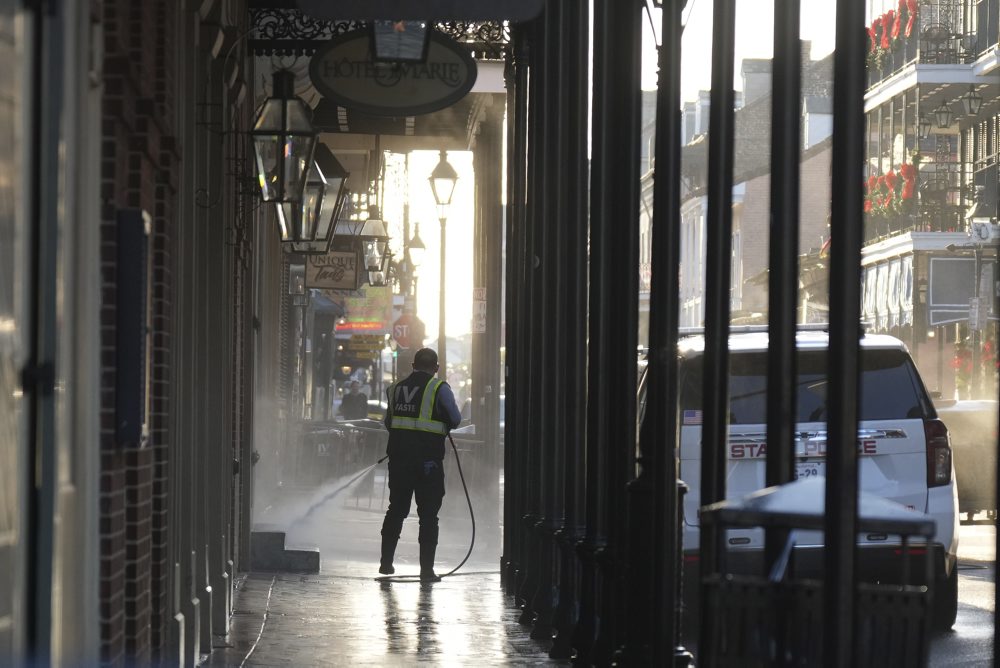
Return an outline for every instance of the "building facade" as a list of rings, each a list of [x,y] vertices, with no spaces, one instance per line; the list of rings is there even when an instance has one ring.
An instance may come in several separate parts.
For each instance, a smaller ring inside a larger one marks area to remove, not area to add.
[[[997,289],[996,272],[998,177],[996,161],[1000,120],[997,18],[1000,4],[992,1],[910,0],[906,2],[873,2],[869,4],[868,86],[865,105],[867,125],[863,315],[873,330],[897,335],[910,345],[925,380],[944,398],[996,398]]]

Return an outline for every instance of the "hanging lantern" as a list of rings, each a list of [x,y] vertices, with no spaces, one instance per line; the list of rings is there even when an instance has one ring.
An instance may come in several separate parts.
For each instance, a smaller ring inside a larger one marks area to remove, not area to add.
[[[401,21],[381,20],[372,21],[374,60],[390,62],[423,62],[426,58],[430,28],[426,21],[418,20]]]
[[[384,269],[372,270],[368,270],[368,282],[373,287],[385,287],[391,283],[393,272],[393,265],[390,254],[386,254],[384,262]]]
[[[966,115],[973,116],[977,116],[978,115],[983,103],[983,96],[976,91],[975,86],[970,84],[969,91],[962,95],[961,99]]]
[[[920,139],[926,139],[930,135],[932,123],[931,122],[926,115],[922,115],[917,125],[918,135]]]
[[[951,126],[953,118],[953,114],[948,105],[943,102],[933,111],[936,118],[937,126],[940,129],[945,129]]]
[[[293,251],[308,254],[324,254],[328,251],[335,223],[340,216],[348,196],[347,181],[349,175],[327,146],[321,142],[316,145],[314,164],[307,181],[302,207],[307,229],[311,231],[310,240],[292,242]]]
[[[317,135],[309,119],[310,115],[308,106],[294,94],[294,73],[283,70],[274,73],[272,95],[264,102],[251,134],[253,139],[258,181],[264,202],[275,202],[282,241],[305,241],[307,232],[302,210],[307,173],[312,164]]]
[[[359,235],[361,241],[366,270],[371,271],[378,271],[384,269],[384,264],[388,256],[388,239],[383,221],[376,219],[368,219]]]

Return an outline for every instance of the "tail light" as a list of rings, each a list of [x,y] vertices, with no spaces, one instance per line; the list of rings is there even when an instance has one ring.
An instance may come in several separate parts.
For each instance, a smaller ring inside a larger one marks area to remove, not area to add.
[[[946,425],[938,419],[924,421],[926,444],[927,474],[927,487],[945,486],[951,482],[952,461],[952,454],[949,435]]]

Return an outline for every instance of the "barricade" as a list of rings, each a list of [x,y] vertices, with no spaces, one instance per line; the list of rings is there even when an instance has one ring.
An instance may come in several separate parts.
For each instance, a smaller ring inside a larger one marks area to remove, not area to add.
[[[291,468],[294,473],[292,482],[301,487],[316,487],[354,473],[376,462],[384,451],[387,434],[376,422],[361,420],[352,422],[329,422],[307,421],[300,424],[300,438],[293,441],[299,445],[291,449],[293,461]]]
[[[716,531],[723,538],[727,528],[771,527],[788,530],[788,540],[781,558],[768,575],[737,575],[723,571],[704,574],[708,600],[702,603],[714,612],[709,620],[711,643],[704,643],[711,655],[698,657],[700,666],[811,666],[824,664],[823,583],[818,580],[795,577],[793,563],[796,532],[823,530],[824,478],[796,481],[744,497],[701,508],[702,531]],[[902,543],[901,584],[857,582],[856,628],[857,666],[926,666],[932,615],[931,592],[927,586],[910,584],[910,537],[928,540],[934,533],[934,519],[880,498],[862,493],[859,497],[858,531],[900,536]],[[930,559],[925,559],[924,582],[932,582]],[[720,540],[724,565],[726,540]]]

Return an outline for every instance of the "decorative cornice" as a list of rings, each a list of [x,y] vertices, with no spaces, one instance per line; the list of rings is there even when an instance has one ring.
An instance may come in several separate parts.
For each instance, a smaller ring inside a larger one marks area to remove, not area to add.
[[[296,9],[282,8],[250,8],[250,19],[253,30],[249,42],[250,48],[255,55],[311,55],[327,41],[338,35],[367,27],[367,23],[355,21],[328,21],[311,17]],[[478,60],[501,60],[506,57],[510,44],[510,29],[508,24],[496,22],[465,22],[452,21],[434,23],[435,29],[469,48],[472,57]]]

